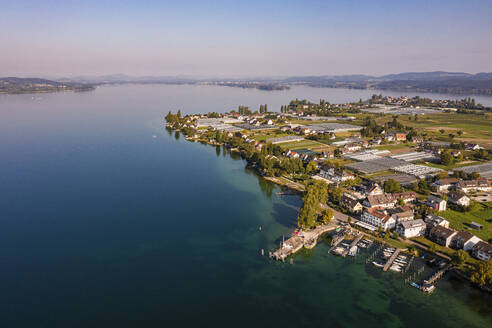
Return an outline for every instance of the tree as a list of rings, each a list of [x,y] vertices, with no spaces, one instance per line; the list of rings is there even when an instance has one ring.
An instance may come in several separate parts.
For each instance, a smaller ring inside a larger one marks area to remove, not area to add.
[[[462,250],[458,250],[453,256],[452,261],[454,265],[460,266],[467,262],[469,259],[469,255],[466,251]]]
[[[492,260],[487,260],[489,261],[482,261],[475,267],[474,271],[471,275],[471,281],[481,286],[492,286]]]
[[[333,210],[329,209],[324,209],[322,213],[322,221],[325,225],[326,224],[330,223],[333,217]]]
[[[445,130],[443,129],[441,129],[438,131],[442,134],[444,134]]]
[[[463,131],[459,130],[458,132],[457,130],[457,134],[460,136],[462,136],[463,135]]]
[[[182,118],[181,117],[181,112],[178,108],[177,115],[178,119]]]
[[[440,155],[440,159],[441,163],[442,164],[446,166],[453,164],[454,160],[454,159],[450,152],[448,151],[442,151]]]
[[[393,179],[389,179],[384,182],[384,191],[387,193],[401,192],[401,186],[399,182]]]
[[[434,252],[440,251],[439,250],[439,246],[436,244],[432,243],[431,245],[430,243],[429,250],[429,251]]]
[[[307,174],[312,174],[316,172],[317,170],[317,166],[316,162],[312,161],[308,163],[305,170]]]

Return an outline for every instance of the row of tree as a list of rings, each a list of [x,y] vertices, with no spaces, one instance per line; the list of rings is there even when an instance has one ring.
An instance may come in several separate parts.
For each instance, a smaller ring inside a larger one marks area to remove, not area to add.
[[[328,185],[324,181],[312,180],[306,187],[304,195],[302,199],[303,203],[298,215],[297,222],[298,226],[304,229],[310,229],[321,223],[326,224],[330,222],[333,216],[333,212],[331,209],[327,209],[320,211],[322,203],[326,204],[328,197]]]

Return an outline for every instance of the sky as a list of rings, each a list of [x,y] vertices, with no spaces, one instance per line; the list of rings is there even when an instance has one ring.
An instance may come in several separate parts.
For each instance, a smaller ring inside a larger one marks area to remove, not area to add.
[[[471,72],[492,72],[492,6],[490,1],[423,1],[419,0],[405,1],[353,1],[349,0],[325,1],[185,1],[66,0],[10,1],[0,0],[0,76],[37,76],[66,77],[117,74],[167,76],[181,75],[201,77],[234,77],[356,74],[382,75],[391,73],[440,70]]]

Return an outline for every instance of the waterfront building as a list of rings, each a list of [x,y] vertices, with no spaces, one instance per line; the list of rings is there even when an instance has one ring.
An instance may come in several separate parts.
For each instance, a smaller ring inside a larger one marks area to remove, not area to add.
[[[469,232],[465,231],[460,231],[452,238],[450,246],[453,248],[458,249],[462,249],[466,251],[468,251],[472,249],[474,245],[480,241],[481,241],[481,239]]]
[[[483,241],[479,241],[473,246],[472,251],[472,255],[476,258],[480,260],[486,261],[492,259],[492,245]]]
[[[368,208],[364,209],[360,219],[361,221],[366,223],[377,228],[381,227],[382,230],[392,229],[395,227],[396,223],[395,219],[390,216],[385,210],[386,209],[379,207],[374,208]]]
[[[452,239],[457,233],[455,230],[438,225],[436,225],[431,229],[429,234],[429,238],[438,244],[447,247],[450,245]]]

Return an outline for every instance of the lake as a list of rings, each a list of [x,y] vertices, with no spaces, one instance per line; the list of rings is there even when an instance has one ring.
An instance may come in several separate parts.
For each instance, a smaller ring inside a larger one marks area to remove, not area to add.
[[[309,327],[317,325],[336,327],[492,327],[492,298],[449,275],[437,283],[437,289],[430,297],[405,285],[400,275],[380,270],[364,264],[361,258],[353,260],[327,255],[329,246],[321,241],[314,250],[303,252],[294,258],[293,264],[273,263],[260,255],[260,249],[271,250],[294,228],[298,208],[302,204],[298,196],[277,196],[278,188],[245,169],[245,162],[222,149],[185,141],[181,136],[162,127],[161,119],[169,110],[187,113],[230,110],[242,104],[255,108],[264,103],[276,110],[294,98],[343,102],[368,98],[374,90],[321,89],[301,87],[275,92],[212,86],[124,85],[97,88],[94,92],[0,96],[0,207],[2,224],[0,234],[1,327],[273,327]],[[477,101],[490,105],[485,97],[476,97]],[[422,94],[429,97],[446,97],[441,95]]]

